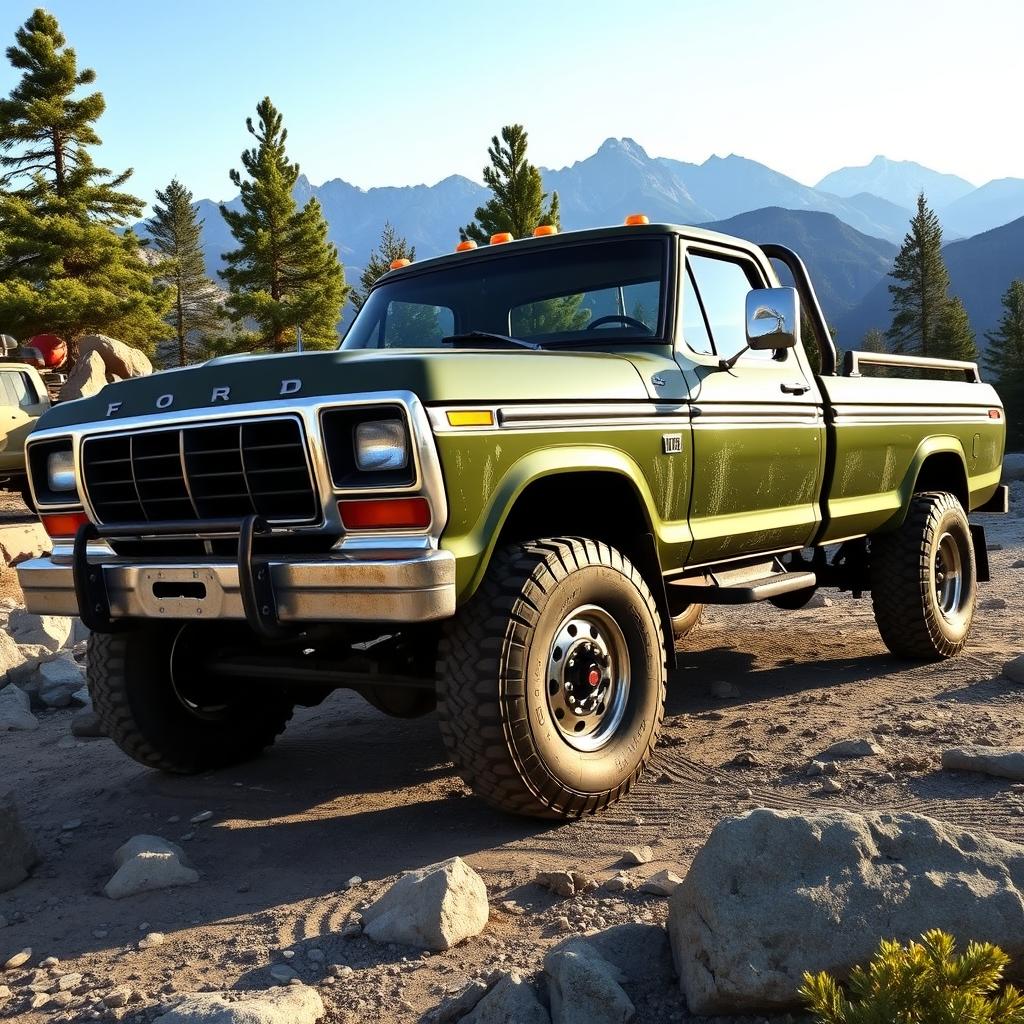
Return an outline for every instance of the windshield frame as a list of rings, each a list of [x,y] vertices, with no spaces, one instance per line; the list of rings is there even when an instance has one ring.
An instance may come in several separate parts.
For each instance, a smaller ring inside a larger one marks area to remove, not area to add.
[[[594,339],[578,338],[546,341],[536,336],[522,339],[547,350],[661,346],[672,345],[673,314],[676,297],[675,267],[678,254],[674,232],[667,230],[630,231],[599,229],[579,233],[579,237],[561,236],[521,240],[434,258],[382,276],[371,288],[363,305],[352,320],[339,344],[339,349],[348,351],[413,352],[450,351],[453,345],[388,347],[349,344],[353,331],[374,292],[389,286],[429,274],[443,274],[451,270],[462,270],[508,258],[528,258],[531,250],[537,254],[600,245],[612,246],[641,240],[659,243],[661,250],[661,277],[659,281],[659,307],[656,327],[650,336],[614,337],[611,331],[599,328],[592,332]],[[455,328],[456,335],[464,333]]]

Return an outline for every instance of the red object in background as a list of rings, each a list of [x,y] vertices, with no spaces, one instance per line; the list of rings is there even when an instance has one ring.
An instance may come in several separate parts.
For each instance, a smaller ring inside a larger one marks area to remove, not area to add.
[[[43,368],[50,369],[57,369],[66,362],[68,353],[65,341],[57,335],[51,334],[41,334],[29,338],[25,343],[26,347],[36,348],[40,353],[43,361]]]

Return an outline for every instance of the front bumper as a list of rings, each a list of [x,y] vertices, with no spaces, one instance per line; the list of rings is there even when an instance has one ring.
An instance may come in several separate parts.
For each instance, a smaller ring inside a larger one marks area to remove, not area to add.
[[[276,619],[283,623],[320,622],[415,622],[447,618],[455,612],[455,559],[449,551],[429,550],[388,558],[336,554],[313,559],[291,558],[287,561],[269,558],[262,563],[269,571],[276,603]],[[108,556],[90,560],[90,569],[101,574],[112,619],[246,620],[238,563],[227,559],[153,563]],[[22,563],[16,570],[28,609],[37,614],[80,615],[72,558],[43,557]]]

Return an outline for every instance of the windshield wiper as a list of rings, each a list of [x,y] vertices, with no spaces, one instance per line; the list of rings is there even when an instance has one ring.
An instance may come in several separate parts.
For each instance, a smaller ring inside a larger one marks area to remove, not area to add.
[[[450,345],[454,347],[520,347],[535,351],[543,349],[539,344],[510,336],[492,332],[482,331],[471,331],[442,338],[442,344]]]

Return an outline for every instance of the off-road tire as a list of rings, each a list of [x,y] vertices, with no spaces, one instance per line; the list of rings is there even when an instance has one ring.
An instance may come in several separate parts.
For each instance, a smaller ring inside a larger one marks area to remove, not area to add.
[[[680,641],[686,638],[699,625],[704,609],[704,604],[695,603],[686,605],[681,611],[670,605],[670,609],[673,613],[671,620],[672,631],[675,640]]]
[[[496,553],[476,594],[446,626],[440,642],[437,675],[439,721],[443,740],[463,778],[480,797],[504,811],[545,818],[575,818],[599,812],[624,796],[643,772],[657,741],[664,713],[666,673],[665,647],[657,604],[640,572],[617,549],[589,539],[559,537],[516,544]],[[562,737],[548,701],[549,662],[558,629],[579,607],[603,607],[619,629],[628,654],[628,685],[619,723],[599,750],[579,751]]]
[[[274,742],[292,716],[293,704],[283,693],[253,688],[219,720],[202,719],[191,714],[177,697],[170,677],[170,653],[177,628],[161,624],[113,634],[93,633],[89,638],[87,681],[93,705],[107,735],[128,755],[145,766],[171,773],[188,774],[229,766],[255,757]]]
[[[966,644],[977,601],[976,560],[967,516],[956,496],[945,492],[915,494],[903,525],[895,531],[872,538],[870,547],[872,599],[874,614],[883,642],[894,655],[915,660],[937,661],[956,656]],[[937,561],[940,543],[944,537],[950,538],[960,556],[962,587],[954,614],[943,613],[937,590]]]

